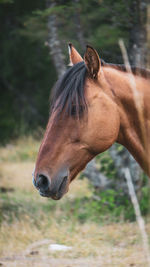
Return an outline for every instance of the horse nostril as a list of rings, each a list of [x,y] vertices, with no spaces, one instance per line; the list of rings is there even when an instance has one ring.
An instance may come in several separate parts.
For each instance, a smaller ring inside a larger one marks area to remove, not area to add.
[[[49,181],[48,177],[44,176],[46,175],[40,174],[39,174],[36,181],[36,187],[41,190],[44,191],[46,191],[49,187],[50,182]]]

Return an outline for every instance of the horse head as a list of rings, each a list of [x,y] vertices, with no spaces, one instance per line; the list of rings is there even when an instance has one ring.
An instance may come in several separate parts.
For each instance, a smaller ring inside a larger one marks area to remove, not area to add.
[[[93,157],[109,148],[115,141],[118,135],[120,124],[120,118],[118,114],[117,106],[114,100],[114,96],[109,84],[106,80],[104,75],[101,61],[96,50],[89,46],[88,45],[83,59],[73,46],[70,43],[69,48],[70,61],[72,65],[66,72],[57,82],[53,90],[51,106],[51,112],[44,137],[40,147],[36,163],[34,175],[34,183],[42,196],[50,197],[54,199],[59,199],[68,191],[70,183]]]

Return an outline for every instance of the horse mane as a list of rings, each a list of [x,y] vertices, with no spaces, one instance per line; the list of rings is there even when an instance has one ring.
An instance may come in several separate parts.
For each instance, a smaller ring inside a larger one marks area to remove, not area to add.
[[[65,109],[65,115],[72,116],[80,117],[82,112],[86,109],[87,106],[84,91],[84,85],[87,72],[84,62],[79,62],[68,69],[65,73],[56,83],[52,91],[51,100],[51,113],[57,111],[57,118]]]
[[[85,79],[87,75],[87,70],[84,61],[76,64],[69,68],[65,73],[56,83],[52,91],[51,98],[51,113],[57,111],[57,118],[65,109],[65,115],[72,116],[80,117],[85,109],[87,109],[87,105],[84,92],[84,87]],[[139,75],[146,78],[150,78],[150,71],[142,68],[138,68],[134,66],[131,66],[132,73],[135,75]],[[103,60],[101,60],[101,65],[104,67],[110,67],[123,72],[127,72],[126,66],[122,64],[117,64],[107,63]]]

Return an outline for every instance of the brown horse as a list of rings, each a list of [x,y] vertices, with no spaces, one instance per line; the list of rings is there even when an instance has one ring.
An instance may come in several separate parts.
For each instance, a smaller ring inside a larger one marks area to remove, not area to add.
[[[53,91],[51,109],[51,113],[43,140],[39,150],[34,175],[34,184],[42,196],[50,197],[54,199],[60,199],[68,190],[70,183],[92,158],[98,154],[108,149],[114,142],[118,142],[126,147],[149,176],[150,174],[150,160],[148,147],[150,138],[150,72],[142,69],[132,68],[132,74],[126,71],[125,67],[121,65],[108,64],[101,60],[96,52],[92,47],[88,46],[83,60],[74,47],[70,44],[69,46],[70,58],[72,65],[63,76],[56,84]],[[135,98],[133,90],[133,78],[134,84],[138,97]],[[143,101],[138,105],[139,99]]]

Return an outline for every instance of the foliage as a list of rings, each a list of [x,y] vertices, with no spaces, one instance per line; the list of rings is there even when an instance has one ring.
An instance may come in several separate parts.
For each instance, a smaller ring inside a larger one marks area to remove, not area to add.
[[[0,0],[0,4],[13,3],[13,0]]]
[[[112,159],[109,153],[109,151],[106,151],[97,156],[97,161],[100,162],[100,166],[99,170],[106,175],[106,177],[115,179],[116,177],[116,171],[113,160]]]
[[[117,170],[111,157],[109,153],[109,151],[105,151],[105,152],[97,156],[97,162],[100,163],[100,171],[105,174],[107,178],[112,179],[113,181],[112,189],[110,191],[108,190],[101,192],[95,191],[96,199],[100,199],[97,203],[98,206],[100,201],[100,203],[104,203],[105,201],[109,203],[109,207],[113,207],[112,208],[111,212],[117,217],[121,215],[122,214],[124,218],[124,219],[131,220],[135,220],[135,215],[132,203],[131,204],[130,196],[127,194],[125,189],[123,189],[123,185],[119,187],[118,186],[120,178],[118,178],[117,171]],[[142,171],[142,176],[140,180],[141,186],[140,194],[138,193],[139,194],[138,199],[142,215],[147,215],[150,211],[149,206],[150,208],[150,194],[149,179]],[[124,149],[122,145],[117,144],[116,147],[117,151],[120,152]]]
[[[10,5],[2,5],[0,11],[0,21],[3,26],[0,34],[1,42],[0,46],[1,52],[1,58],[0,67],[1,71],[0,80],[0,87],[2,94],[0,109],[0,124],[2,131],[0,131],[0,140],[6,142],[10,138],[33,131],[38,125],[45,126],[48,117],[49,103],[49,97],[50,89],[53,85],[56,74],[55,70],[52,65],[51,59],[48,55],[48,50],[44,45],[44,38],[42,42],[37,41],[37,39],[33,42],[21,34],[21,29],[24,27],[23,24],[27,14],[32,14],[32,11],[36,8],[36,4],[42,7],[37,1],[33,1],[30,5],[26,2],[22,3],[20,9],[20,1],[15,1]]]
[[[21,191],[16,191],[5,194],[7,193],[1,193],[2,207],[0,217],[0,222],[3,222],[3,220],[7,220],[8,223],[13,223],[14,218],[20,219],[25,215],[29,216],[37,226],[40,222],[44,214],[49,217],[49,221],[54,217],[59,224],[64,220],[69,221],[71,217],[71,221],[81,223],[94,222],[99,224],[123,221],[135,221],[135,216],[133,207],[129,199],[121,198],[118,193],[113,190],[108,190],[101,193],[98,200],[96,200],[91,197],[77,197],[72,200],[66,200],[58,202],[51,200],[42,201],[40,197],[35,198],[31,192]],[[148,205],[147,203],[148,195],[145,187],[143,197],[140,203],[141,211],[143,215],[146,215],[148,210]]]
[[[59,37],[62,43],[62,48],[65,55],[66,53],[66,63],[68,63],[67,48],[66,44],[71,41],[80,51],[83,49],[78,38],[78,26],[80,27],[85,43],[91,43],[100,53],[104,60],[111,62],[122,62],[121,55],[118,44],[118,38],[123,37],[128,44],[130,24],[130,15],[128,11],[130,4],[130,0],[128,4],[120,0],[115,1],[110,0],[100,1],[96,0],[92,1],[87,0],[77,1],[55,1],[55,6],[51,8],[46,8],[46,2],[31,0],[32,1],[6,0],[1,0],[0,19],[1,29],[0,36],[1,42],[0,46],[1,52],[1,60],[0,67],[1,71],[0,80],[0,88],[3,92],[2,105],[0,105],[1,127],[4,131],[0,131],[0,141],[8,141],[9,138],[15,137],[23,133],[30,132],[38,126],[45,126],[47,120],[49,105],[48,101],[50,89],[57,78],[51,56],[48,50],[44,45],[47,39],[47,17],[56,14],[59,31]]]

